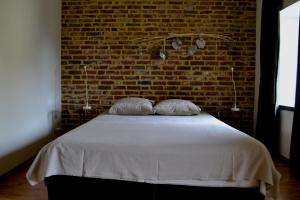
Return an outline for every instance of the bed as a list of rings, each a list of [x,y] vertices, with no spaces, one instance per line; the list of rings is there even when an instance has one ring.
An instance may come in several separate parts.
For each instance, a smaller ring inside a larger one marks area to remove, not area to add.
[[[196,199],[205,196],[210,196],[210,199],[219,199],[226,196],[231,199],[275,199],[278,194],[280,174],[276,170],[268,151],[262,143],[242,132],[226,124],[207,113],[203,112],[197,115],[187,116],[173,116],[151,115],[140,116],[128,115],[114,115],[103,113],[90,121],[63,135],[42,148],[33,162],[27,173],[27,178],[30,184],[34,185],[44,181],[48,187],[49,199],[59,199],[80,197],[88,199],[98,195],[100,199]]]

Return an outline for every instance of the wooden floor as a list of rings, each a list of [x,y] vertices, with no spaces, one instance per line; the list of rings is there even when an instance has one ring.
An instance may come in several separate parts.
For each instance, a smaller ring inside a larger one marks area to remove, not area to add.
[[[1,177],[0,178],[0,200],[47,200],[47,191],[46,187],[42,183],[35,186],[30,186],[25,177],[26,172],[31,162],[27,162]],[[282,175],[281,186],[281,192],[279,200],[300,200],[300,180],[295,179],[289,172],[287,162],[282,160],[276,160],[275,163],[276,167]]]

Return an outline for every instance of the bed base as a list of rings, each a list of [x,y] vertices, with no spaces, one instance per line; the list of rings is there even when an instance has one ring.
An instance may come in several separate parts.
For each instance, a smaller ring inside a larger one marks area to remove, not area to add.
[[[95,178],[88,178],[69,176],[56,175],[44,179],[48,189],[48,200],[73,199],[86,199],[109,200],[164,200],[208,200],[206,199],[215,200],[225,199],[236,200],[264,200],[264,196],[259,192],[259,188],[224,188],[202,187],[155,184],[141,183],[125,181],[101,179]]]

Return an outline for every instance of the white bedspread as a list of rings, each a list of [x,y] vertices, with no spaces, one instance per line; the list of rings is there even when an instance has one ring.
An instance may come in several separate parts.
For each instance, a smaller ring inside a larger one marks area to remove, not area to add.
[[[42,148],[27,173],[27,179],[33,185],[43,181],[45,177],[56,175],[68,175],[133,181],[153,183],[201,185],[201,181],[216,183],[225,182],[229,183],[240,182],[259,182],[262,193],[269,199],[275,198],[278,192],[280,175],[275,168],[268,152],[263,144],[251,137],[229,126],[206,113],[194,116],[161,116],[157,115],[139,116],[126,116],[102,114],[85,124],[63,135]]]

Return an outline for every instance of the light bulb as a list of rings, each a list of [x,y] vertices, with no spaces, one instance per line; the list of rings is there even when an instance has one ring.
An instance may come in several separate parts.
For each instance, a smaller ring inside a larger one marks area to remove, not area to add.
[[[205,40],[201,37],[196,40],[196,44],[199,49],[203,49],[204,48],[206,44]]]
[[[182,41],[178,38],[174,39],[172,42],[172,46],[175,50],[179,50],[182,46]]]
[[[167,56],[165,51],[162,50],[161,49],[159,54],[162,60],[166,60]]]

